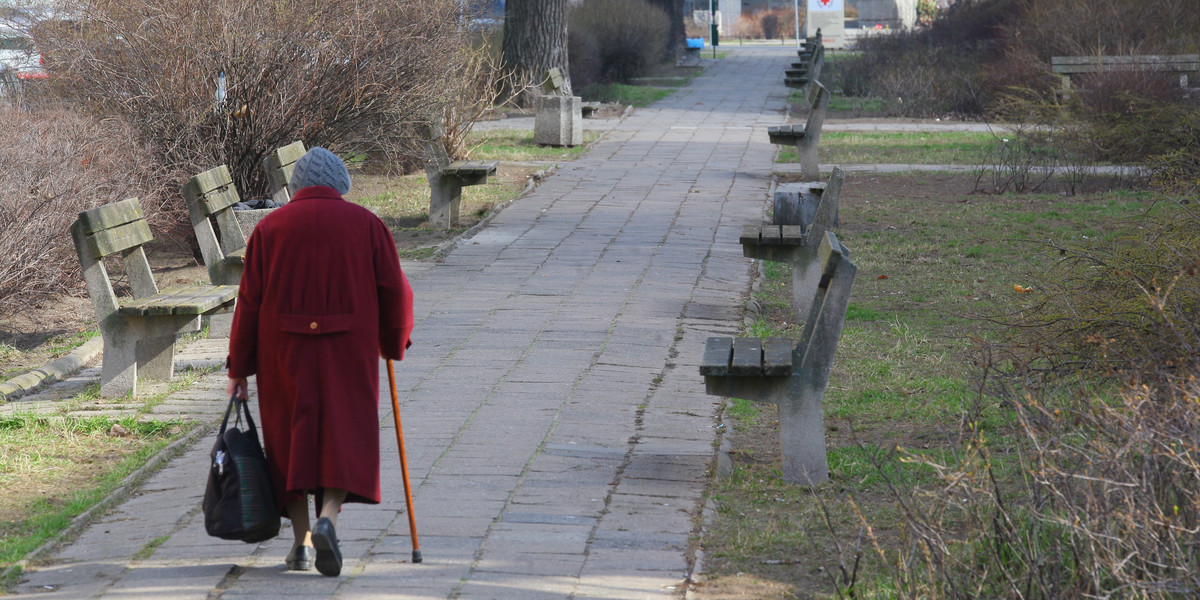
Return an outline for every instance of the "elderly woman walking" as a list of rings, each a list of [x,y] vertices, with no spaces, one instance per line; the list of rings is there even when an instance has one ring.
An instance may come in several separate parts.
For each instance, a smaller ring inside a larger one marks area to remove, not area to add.
[[[259,222],[248,242],[230,343],[227,393],[247,401],[247,377],[257,375],[260,418],[270,474],[282,511],[291,521],[296,540],[285,561],[291,570],[316,569],[327,577],[341,574],[342,558],[336,535],[337,519],[343,502],[380,503],[379,396],[379,357],[402,360],[413,325],[411,289],[401,269],[394,241],[387,226],[371,212],[342,198],[350,189],[350,176],[343,162],[327,149],[315,147],[294,164],[292,181],[295,197]],[[315,494],[317,521],[310,528],[308,494]]]

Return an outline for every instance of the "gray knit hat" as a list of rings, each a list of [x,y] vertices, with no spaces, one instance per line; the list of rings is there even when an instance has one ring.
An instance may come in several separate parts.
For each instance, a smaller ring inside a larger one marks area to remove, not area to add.
[[[294,163],[289,188],[298,191],[307,187],[316,186],[325,186],[333,188],[340,194],[347,194],[351,188],[351,182],[349,173],[343,161],[327,149],[320,147],[312,147],[307,153]]]

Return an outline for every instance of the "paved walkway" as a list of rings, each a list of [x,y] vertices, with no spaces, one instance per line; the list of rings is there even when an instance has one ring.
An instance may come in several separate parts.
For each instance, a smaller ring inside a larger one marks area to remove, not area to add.
[[[680,598],[696,559],[688,544],[700,524],[717,433],[718,399],[706,396],[697,369],[706,336],[739,331],[750,267],[737,242],[740,227],[763,220],[775,148],[767,143],[766,126],[782,123],[786,93],[779,76],[793,54],[790,48],[736,49],[672,97],[620,121],[581,159],[562,168],[438,263],[405,265],[417,297],[415,345],[397,371],[423,564],[410,564],[411,544],[387,391],[381,390],[384,504],[346,506],[339,529],[346,565],[340,578],[284,571],[290,535],[255,546],[206,537],[199,511],[209,444],[204,437],[147,480],[137,492],[25,575],[16,592],[51,598],[167,598],[171,599],[308,598]],[[214,415],[223,407],[221,372],[169,397],[155,410]],[[223,354],[219,345],[207,349],[210,358]]]

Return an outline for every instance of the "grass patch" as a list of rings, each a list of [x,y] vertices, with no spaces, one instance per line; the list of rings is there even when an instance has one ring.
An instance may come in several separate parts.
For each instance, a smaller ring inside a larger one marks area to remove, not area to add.
[[[0,502],[0,569],[6,569],[62,530],[75,518],[113,491],[125,477],[145,464],[147,460],[192,428],[193,424],[174,421],[141,421],[133,417],[67,417],[21,414],[0,419],[0,483],[6,491]]]
[[[675,88],[665,88],[615,83],[610,84],[595,84],[587,86],[580,91],[581,96],[588,101],[596,101],[608,103],[616,103],[638,107],[645,107],[668,96],[673,92]]]
[[[530,130],[512,129],[473,130],[466,142],[471,151],[471,160],[497,160],[518,162],[572,160],[576,159],[586,150],[586,146],[601,137],[603,133],[596,131],[584,131],[583,137],[584,145],[567,147],[540,146],[534,142],[534,132]]]
[[[821,134],[820,147],[821,161],[833,164],[929,164],[972,165],[981,164],[989,151],[1003,142],[990,133],[975,132],[948,131],[944,132],[825,132]],[[799,155],[792,149],[784,147],[776,161],[783,163],[799,162]]]

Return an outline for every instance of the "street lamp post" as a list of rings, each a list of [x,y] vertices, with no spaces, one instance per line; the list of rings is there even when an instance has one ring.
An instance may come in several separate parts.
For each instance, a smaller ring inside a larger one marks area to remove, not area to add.
[[[797,49],[800,49],[801,45],[800,40],[800,24],[799,17],[798,4],[799,0],[794,0],[794,20],[796,41]]]

